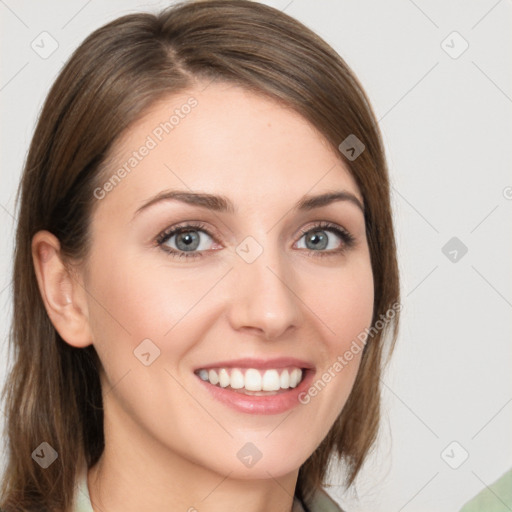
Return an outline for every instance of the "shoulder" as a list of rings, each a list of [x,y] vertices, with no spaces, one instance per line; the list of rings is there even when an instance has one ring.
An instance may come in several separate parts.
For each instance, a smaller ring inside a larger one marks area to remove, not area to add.
[[[334,501],[324,489],[320,488],[315,491],[315,492],[311,499],[307,502],[308,512],[344,512],[342,508]]]
[[[483,490],[476,496],[464,505],[460,512],[478,512],[484,510],[487,512],[499,512],[511,510],[509,506],[512,505],[512,469],[503,475],[495,482]]]
[[[76,479],[75,488],[74,504],[71,512],[94,512],[92,506],[90,499],[88,488],[87,479],[87,465],[79,468]]]

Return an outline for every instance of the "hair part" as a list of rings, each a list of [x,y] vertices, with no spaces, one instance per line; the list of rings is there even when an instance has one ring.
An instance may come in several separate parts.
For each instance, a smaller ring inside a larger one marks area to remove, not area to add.
[[[7,468],[2,482],[0,506],[4,512],[18,511],[69,510],[72,503],[77,467],[84,462],[89,468],[99,460],[104,448],[102,395],[99,377],[100,362],[93,345],[81,350],[70,346],[61,338],[48,317],[38,287],[31,254],[31,239],[40,230],[50,230],[60,241],[62,255],[71,262],[85,260],[90,246],[90,219],[97,203],[92,191],[102,183],[121,135],[159,99],[191,89],[196,83],[217,80],[237,84],[257,94],[263,95],[300,114],[320,132],[348,167],[364,198],[366,231],[374,280],[374,322],[399,301],[399,279],[391,212],[388,174],[378,125],[362,86],[341,57],[325,42],[304,25],[278,10],[249,0],[204,0],[178,3],[157,14],[144,13],[125,15],[92,32],[70,57],[49,92],[36,127],[25,164],[18,194],[19,213],[15,244],[13,276],[13,317],[9,343],[14,362],[3,391],[6,409]],[[353,389],[342,412],[323,441],[300,468],[296,494],[307,501],[316,489],[323,485],[330,460],[336,455],[347,467],[345,484],[351,486],[376,438],[379,422],[380,386],[384,341],[389,338],[390,353],[397,338],[398,313],[366,343]],[[31,458],[32,451],[45,440],[58,452],[58,459],[47,469],[40,468]],[[359,157],[351,162],[338,152],[338,145],[352,134],[366,145]]]

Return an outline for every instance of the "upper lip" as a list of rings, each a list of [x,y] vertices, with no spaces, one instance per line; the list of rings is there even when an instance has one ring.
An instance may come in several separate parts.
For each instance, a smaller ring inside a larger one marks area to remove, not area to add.
[[[244,358],[233,360],[220,361],[197,367],[196,370],[202,369],[225,368],[246,368],[265,369],[293,367],[308,369],[314,369],[314,365],[311,363],[297,358],[289,357],[281,357],[279,358],[270,359],[256,358]]]

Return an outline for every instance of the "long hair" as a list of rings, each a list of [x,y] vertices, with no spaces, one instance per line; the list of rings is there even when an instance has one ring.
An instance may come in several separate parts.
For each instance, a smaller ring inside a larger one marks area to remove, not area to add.
[[[249,0],[210,0],[177,3],[157,14],[143,13],[125,15],[96,30],[77,48],[59,74],[46,99],[27,156],[17,199],[18,216],[13,267],[13,316],[9,350],[13,363],[3,391],[6,414],[6,440],[8,459],[2,482],[0,506],[4,512],[55,510],[65,512],[71,507],[77,470],[80,464],[95,465],[104,450],[102,397],[99,376],[100,361],[93,346],[78,350],[63,341],[50,321],[40,295],[31,254],[31,239],[38,230],[49,230],[59,239],[64,257],[83,259],[88,254],[91,213],[95,203],[94,190],[101,182],[102,171],[119,137],[157,101],[170,94],[187,91],[197,79],[228,81],[272,99],[300,114],[324,136],[348,167],[364,198],[366,229],[375,288],[372,328],[399,300],[399,280],[390,201],[388,173],[379,128],[364,90],[343,59],[325,42],[304,25],[278,10]],[[301,467],[295,494],[307,501],[315,490],[323,485],[329,465],[335,457],[345,464],[345,485],[352,484],[376,438],[379,423],[380,379],[386,345],[391,350],[397,336],[398,310],[383,328],[377,328],[364,346],[360,367],[349,399],[325,439]],[[44,470],[33,461],[31,454],[45,441],[59,454],[54,463]],[[365,149],[355,160],[337,149],[351,134],[363,142]]]

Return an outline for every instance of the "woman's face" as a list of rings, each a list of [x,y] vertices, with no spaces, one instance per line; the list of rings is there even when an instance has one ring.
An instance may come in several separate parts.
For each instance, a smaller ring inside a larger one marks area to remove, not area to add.
[[[119,145],[101,188],[95,191],[96,201],[91,227],[92,245],[82,276],[88,299],[88,319],[94,345],[102,362],[106,436],[132,441],[138,456],[164,460],[184,460],[224,475],[242,478],[269,478],[295,472],[325,437],[346,402],[358,370],[361,352],[353,350],[350,362],[344,355],[358,335],[371,324],[373,305],[373,281],[360,190],[339,157],[305,119],[267,99],[229,84],[213,84],[162,100],[139,122],[131,127]],[[337,200],[303,204],[305,200],[327,193],[342,193]],[[170,198],[177,190],[185,196]],[[294,387],[301,372],[303,381]],[[320,380],[315,392],[307,393]]]

